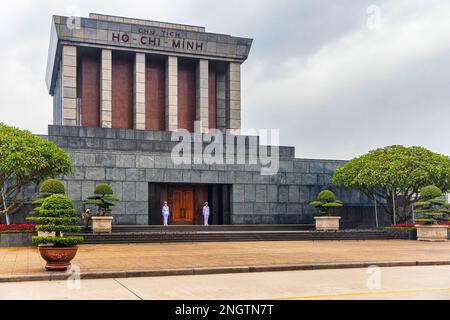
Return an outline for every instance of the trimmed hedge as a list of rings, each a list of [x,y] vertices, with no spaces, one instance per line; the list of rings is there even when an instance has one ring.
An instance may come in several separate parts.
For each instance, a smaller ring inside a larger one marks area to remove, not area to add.
[[[58,247],[63,247],[74,246],[83,242],[84,241],[83,237],[79,236],[66,236],[62,237],[40,236],[35,236],[33,237],[32,238],[32,242],[36,244],[42,244],[46,245],[51,244]]]
[[[64,194],[65,192],[65,188],[63,183],[57,179],[49,179],[44,181],[41,185],[39,192],[45,194]]]

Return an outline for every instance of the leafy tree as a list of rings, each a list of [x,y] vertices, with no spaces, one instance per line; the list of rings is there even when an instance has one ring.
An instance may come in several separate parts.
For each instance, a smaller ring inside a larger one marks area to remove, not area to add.
[[[83,202],[86,204],[97,205],[98,209],[97,214],[103,216],[110,213],[112,211],[110,207],[116,205],[110,201],[119,201],[120,199],[113,195],[113,191],[110,185],[105,183],[101,184],[97,185],[94,191],[94,196],[90,196],[87,201]]]
[[[318,195],[316,200],[309,203],[312,206],[318,209],[318,214],[322,216],[326,216],[328,215],[331,208],[342,207],[343,205],[342,201],[338,200],[337,200],[335,195],[332,191],[328,190],[322,190]]]
[[[450,189],[450,157],[430,151],[422,147],[415,146],[409,147],[395,145],[373,150],[366,154],[351,160],[342,166],[336,169],[332,179],[333,184],[358,190],[372,200],[377,199],[394,222],[393,214],[394,212],[393,199],[402,201],[395,201],[395,210],[397,214],[397,222],[406,222],[411,216],[411,204],[418,199],[420,188],[430,185],[436,185],[442,190]]]
[[[27,219],[39,222],[36,228],[37,231],[48,232],[55,232],[55,236],[33,236],[32,239],[33,243],[42,244],[52,244],[59,247],[72,246],[80,243],[83,241],[83,237],[75,236],[64,236],[63,233],[68,232],[78,232],[81,228],[77,224],[80,220],[76,215],[75,217],[76,211],[73,207],[72,201],[66,196],[61,194],[54,194],[44,199],[42,205],[34,210],[31,214],[32,216]]]
[[[415,204],[415,212],[421,215],[414,220],[420,222],[424,222],[427,224],[436,224],[440,221],[445,221],[449,220],[447,216],[450,212],[450,206],[443,197],[443,192],[437,187],[432,185],[422,188],[420,191],[420,195],[418,200]]]
[[[64,151],[51,142],[34,135],[27,131],[22,130],[0,123],[0,217],[5,216],[9,223],[8,215],[17,211],[28,199],[20,196],[24,187],[30,184],[34,184],[37,186],[39,182],[50,177],[55,177],[61,174],[70,174],[72,171],[71,161]]]

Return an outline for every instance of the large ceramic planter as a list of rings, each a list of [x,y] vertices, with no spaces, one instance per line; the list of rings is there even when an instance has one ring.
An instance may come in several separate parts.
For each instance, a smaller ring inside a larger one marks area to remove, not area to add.
[[[417,230],[417,240],[424,241],[447,241],[448,237],[448,225],[415,225],[415,226]]]
[[[93,233],[111,233],[112,229],[112,223],[113,217],[107,216],[93,216],[91,217],[92,221],[92,227]]]
[[[317,216],[319,217],[314,217],[315,221],[316,229],[318,231],[338,231],[339,229],[339,221],[342,217],[334,216]]]
[[[67,247],[42,246],[41,246],[37,247],[43,259],[47,262],[45,268],[49,271],[66,271],[71,265],[71,261],[75,256],[77,252],[78,248],[77,246]]]

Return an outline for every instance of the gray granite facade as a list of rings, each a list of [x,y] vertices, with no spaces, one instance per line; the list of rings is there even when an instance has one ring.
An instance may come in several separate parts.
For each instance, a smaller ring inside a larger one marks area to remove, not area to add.
[[[148,224],[148,183],[227,184],[232,186],[230,205],[232,224],[259,224],[312,223],[315,210],[308,205],[323,188],[329,187],[333,171],[345,162],[336,160],[296,159],[294,147],[280,147],[280,171],[274,175],[260,175],[260,165],[238,164],[209,165],[205,164],[174,165],[169,154],[176,142],[171,141],[171,133],[122,129],[73,127],[67,126],[49,126],[48,138],[66,151],[72,160],[74,170],[72,175],[62,177],[67,189],[67,193],[74,202],[79,212],[83,210],[82,202],[92,191],[97,183],[106,181],[111,184],[120,201],[113,211],[114,221],[118,224]],[[355,191],[332,187],[338,197],[346,203],[346,208],[368,207],[371,203],[366,197]],[[344,216],[346,209],[339,213]],[[247,145],[250,137],[246,136]]]

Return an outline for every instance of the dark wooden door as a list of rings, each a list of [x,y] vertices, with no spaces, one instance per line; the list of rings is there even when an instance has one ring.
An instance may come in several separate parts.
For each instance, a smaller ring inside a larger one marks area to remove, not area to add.
[[[173,206],[172,211],[173,222],[176,223],[178,222],[183,223],[192,223],[194,215],[194,193],[192,188],[187,187],[183,188],[181,187],[177,187],[173,189],[172,196],[172,200]]]

